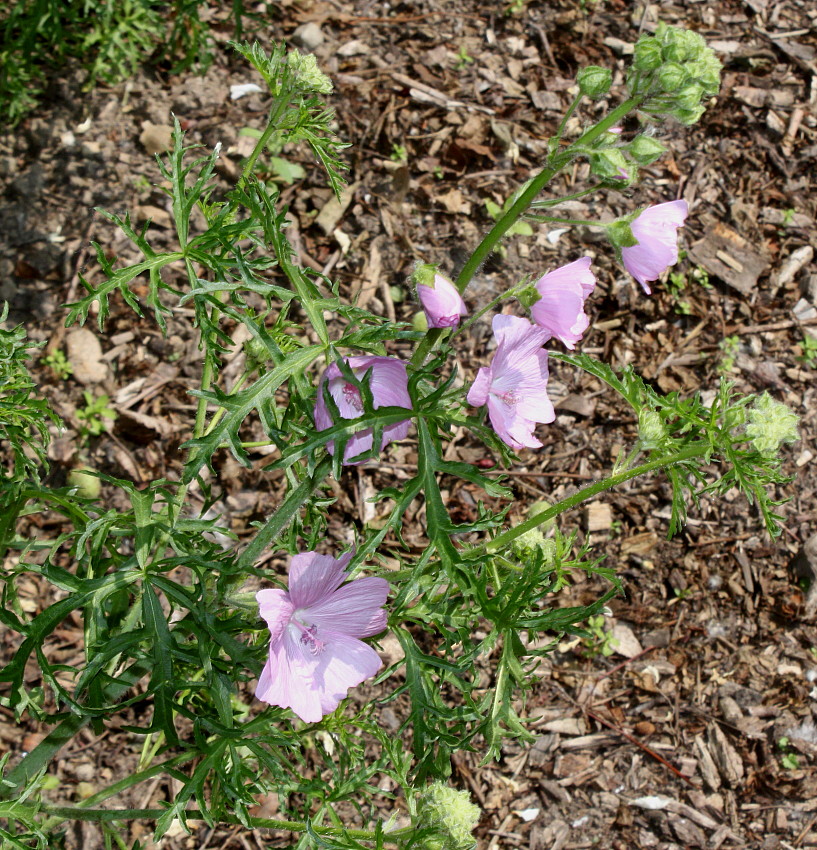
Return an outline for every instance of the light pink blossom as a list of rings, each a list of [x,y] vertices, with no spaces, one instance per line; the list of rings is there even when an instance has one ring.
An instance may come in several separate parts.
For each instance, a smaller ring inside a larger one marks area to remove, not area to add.
[[[633,235],[638,241],[637,245],[622,248],[622,260],[626,269],[641,285],[647,294],[652,293],[648,283],[656,280],[664,271],[678,261],[677,229],[683,225],[688,213],[688,206],[685,200],[676,200],[647,208],[630,225]]]
[[[535,323],[548,331],[550,335],[557,338],[569,349],[573,349],[589,325],[589,320],[584,311],[584,303],[595,288],[596,278],[590,269],[591,259],[588,255],[545,274],[535,285],[540,297],[530,308],[531,315]]]
[[[291,560],[289,590],[263,589],[256,594],[261,617],[267,622],[270,632],[269,657],[256,687],[256,697],[270,704],[290,709],[305,722],[317,722],[325,715],[335,710],[350,688],[375,675],[382,664],[377,652],[359,639],[375,635],[386,627],[386,614],[383,609],[389,590],[389,583],[382,578],[366,577],[343,584],[347,577],[346,568],[351,558],[351,551],[338,559],[312,552],[305,552],[294,556]]]
[[[349,357],[345,360],[355,377],[362,380],[367,371],[371,370],[370,386],[374,408],[393,406],[411,409],[406,364],[398,358],[365,355]],[[319,384],[314,414],[316,427],[320,431],[332,427],[334,423],[323,394],[324,385],[328,382],[330,394],[343,418],[354,419],[362,415],[364,408],[359,389],[344,377],[337,363],[332,363],[325,371]],[[344,454],[344,463],[350,463],[349,459],[372,449],[373,429],[369,428],[353,434],[347,442]],[[410,420],[404,420],[387,426],[383,430],[381,449],[390,441],[404,439],[409,432]],[[328,441],[327,448],[330,453],[334,453],[334,441]]]
[[[454,284],[443,275],[435,272],[432,285],[417,284],[417,294],[427,319],[429,328],[443,328],[456,327],[459,323],[461,317],[467,315],[467,309],[460,293]]]
[[[541,346],[551,337],[549,332],[532,324],[525,318],[503,315],[495,315],[492,326],[497,342],[497,348],[490,366],[481,368],[467,395],[468,403],[476,407],[487,403],[489,417],[493,428],[504,442],[513,448],[538,448],[543,444],[532,435],[536,424],[551,422],[555,419],[555,412],[547,394],[548,368],[548,354]]]

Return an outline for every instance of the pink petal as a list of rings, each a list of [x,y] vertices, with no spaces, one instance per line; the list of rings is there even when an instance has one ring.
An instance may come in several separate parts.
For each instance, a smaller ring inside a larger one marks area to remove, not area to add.
[[[302,611],[304,620],[317,625],[321,634],[325,630],[329,630],[357,638],[367,637],[382,631],[386,623],[386,613],[381,608],[385,604],[390,588],[389,583],[385,579],[374,577],[365,577],[353,581],[339,588],[329,597]]]
[[[289,593],[279,589],[261,589],[256,594],[256,599],[259,605],[260,616],[266,621],[271,635],[271,644],[279,639],[294,610]]]
[[[375,675],[382,665],[380,657],[370,646],[356,639],[343,634],[326,632],[326,648],[317,656],[318,662],[312,674],[311,697],[319,699],[322,713],[327,714],[336,709],[340,701],[345,698],[350,688]]]
[[[638,241],[638,245],[622,248],[622,260],[627,270],[642,286],[648,295],[650,292],[649,281],[657,280],[666,269],[678,261],[677,228],[683,225],[688,212],[688,204],[681,199],[647,208],[632,222],[631,227],[634,236]]]
[[[484,405],[487,401],[492,379],[492,373],[490,367],[481,367],[478,371],[477,375],[467,395],[467,400],[470,405],[477,407]]]
[[[352,553],[340,559],[310,551],[297,554],[291,559],[289,575],[289,597],[293,609],[303,609],[328,598],[346,579],[346,568]]]
[[[275,648],[271,647],[269,659],[263,670],[256,689],[257,698],[272,705],[292,709],[304,722],[318,722],[322,716],[320,695],[314,685],[313,670],[317,665],[314,659],[306,659],[303,647],[286,632],[285,637]]]
[[[487,404],[491,424],[500,438],[508,445],[516,449],[541,447],[542,443],[533,436],[534,422],[518,417],[512,405],[507,405],[495,396],[490,395]]]

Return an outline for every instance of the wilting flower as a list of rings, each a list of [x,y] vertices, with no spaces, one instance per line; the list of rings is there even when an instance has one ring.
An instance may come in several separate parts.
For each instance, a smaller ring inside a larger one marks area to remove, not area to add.
[[[683,225],[688,213],[687,201],[677,200],[646,208],[629,226],[638,244],[622,248],[622,260],[626,269],[641,285],[648,295],[651,291],[648,282],[656,280],[670,266],[678,261],[677,229]]]
[[[267,622],[270,632],[269,657],[257,685],[256,696],[269,704],[292,709],[304,722],[316,722],[336,708],[350,688],[375,675],[382,664],[377,652],[359,639],[375,635],[386,627],[386,614],[383,609],[389,590],[389,583],[382,578],[366,577],[343,584],[347,577],[346,568],[352,556],[351,551],[338,559],[312,552],[305,552],[294,556],[291,560],[289,590],[263,589],[256,594],[261,617]]]
[[[536,423],[552,422],[555,418],[554,409],[547,395],[548,367],[548,354],[541,346],[551,337],[549,332],[532,324],[525,318],[502,315],[495,315],[492,326],[497,342],[497,348],[490,366],[481,368],[467,395],[468,403],[477,407],[487,403],[491,424],[502,440],[513,448],[538,448],[543,444],[532,435]]]
[[[551,336],[556,337],[569,349],[573,349],[589,325],[589,320],[584,311],[584,303],[594,289],[596,282],[595,276],[590,269],[591,259],[588,255],[576,261],[547,273],[534,285],[540,297],[530,308],[532,318],[537,325],[547,330]]]
[[[396,358],[364,355],[350,357],[345,360],[355,377],[362,380],[367,371],[371,370],[370,385],[374,408],[393,406],[411,409],[411,401],[408,391],[408,381],[405,363]],[[360,390],[343,375],[337,363],[332,363],[323,374],[319,385],[314,414],[316,427],[320,431],[330,428],[334,424],[324,396],[324,385],[328,382],[330,394],[343,418],[354,419],[362,415],[364,411]],[[344,463],[349,463],[349,459],[370,450],[372,446],[373,429],[369,428],[352,435],[347,442],[344,454]],[[409,432],[410,420],[404,420],[384,427],[380,450],[390,441],[404,439]],[[328,441],[327,448],[330,453],[334,453],[334,441]]]
[[[434,266],[426,264],[417,268],[413,277],[417,284],[417,294],[428,321],[428,326],[432,328],[443,328],[456,327],[459,323],[461,317],[467,315],[467,309],[460,293],[456,287],[448,278],[436,271]]]

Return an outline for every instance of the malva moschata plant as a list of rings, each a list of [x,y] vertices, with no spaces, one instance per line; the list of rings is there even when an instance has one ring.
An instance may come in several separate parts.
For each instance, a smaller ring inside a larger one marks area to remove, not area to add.
[[[336,194],[343,188],[343,144],[332,134],[333,115],[322,100],[332,87],[311,56],[243,43],[234,47],[259,73],[268,92],[268,120],[232,189],[223,194],[214,173],[220,150],[189,146],[177,122],[172,151],[157,160],[174,215],[177,243],[171,251],[154,249],[149,224],[137,230],[129,216],[100,211],[141,252],[142,260],[114,267],[98,247],[104,278],[68,307],[68,325],[86,322],[93,306],[103,327],[116,294],[141,316],[148,309],[161,329],[191,313],[203,355],[195,408],[179,474],[143,485],[87,469],[115,499],[103,503],[87,488],[43,484],[50,412],[25,371],[31,348],[22,328],[0,331],[0,437],[9,449],[0,480],[0,551],[3,567],[3,623],[18,649],[0,674],[4,709],[53,727],[28,754],[2,760],[2,834],[16,847],[44,847],[71,820],[94,820],[118,844],[118,825],[134,818],[153,821],[155,841],[173,827],[190,830],[195,820],[285,830],[298,836],[292,846],[465,848],[471,845],[480,810],[449,783],[453,753],[466,748],[496,760],[506,739],[531,740],[523,708],[541,658],[561,634],[585,637],[621,585],[614,571],[556,522],[564,513],[634,478],[661,471],[672,486],[668,535],[676,534],[700,499],[738,488],[756,508],[770,536],[779,535],[780,446],[796,439],[797,416],[770,396],[739,396],[725,379],[710,400],[659,394],[629,366],[621,372],[577,349],[588,327],[596,276],[586,255],[533,281],[510,282],[490,303],[477,304],[469,285],[485,260],[524,219],[603,227],[619,260],[645,290],[676,260],[678,230],[693,211],[681,199],[638,209],[614,222],[579,221],[557,215],[560,202],[597,193],[631,191],[642,167],[663,155],[663,122],[695,123],[719,87],[720,65],[700,35],[661,24],[638,39],[619,101],[608,69],[592,66],[579,71],[577,94],[551,139],[540,169],[499,210],[493,226],[459,269],[439,270],[418,256],[417,296],[427,318],[427,330],[387,319],[343,299],[335,282],[297,264],[287,234],[289,214],[274,183],[259,182],[255,171],[265,151],[301,141],[310,147]],[[589,484],[510,525],[513,491],[504,477],[448,456],[453,435],[468,434],[505,469],[555,427],[547,380],[552,363],[587,371],[630,405],[639,431],[634,446]],[[143,743],[139,768],[73,805],[58,804],[43,783],[61,750],[88,726],[98,735],[115,721]],[[237,542],[211,509],[220,491],[214,463],[228,452],[243,467],[264,465],[276,492],[274,506]],[[380,521],[348,525],[338,518],[337,495],[369,462],[378,463]],[[481,350],[486,365],[459,373],[454,366],[460,346],[492,312],[494,351]],[[84,626],[83,659],[66,668],[52,654],[58,628],[69,617]],[[606,580],[607,590],[586,606],[563,607],[558,594],[581,572]],[[126,803],[157,777],[172,778],[175,795],[156,808],[133,809]],[[567,196],[547,195],[558,174],[588,162],[588,182]],[[472,517],[455,521],[448,494],[457,479],[477,494]],[[569,119],[603,97],[612,105],[568,139]],[[399,480],[387,462],[395,443],[410,440],[414,451]],[[46,511],[60,531],[51,541],[33,534],[29,519]],[[37,609],[21,605],[19,589],[33,575],[42,589]],[[420,523],[421,545],[409,544],[402,531],[408,511]],[[276,818],[259,817],[257,804],[273,791],[279,804]],[[228,387],[222,368],[240,354],[244,371]],[[249,338],[241,352],[228,330],[240,324]],[[380,819],[382,794],[391,795],[394,818]]]

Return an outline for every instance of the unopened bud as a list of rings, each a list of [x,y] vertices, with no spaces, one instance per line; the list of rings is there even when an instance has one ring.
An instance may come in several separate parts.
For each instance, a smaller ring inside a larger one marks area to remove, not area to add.
[[[698,82],[691,82],[684,85],[674,96],[674,101],[681,110],[693,110],[700,106],[704,91],[703,87]]]
[[[630,156],[637,162],[642,165],[648,165],[656,161],[666,150],[665,146],[659,141],[651,137],[644,135],[639,135],[627,146],[627,150]]]
[[[312,92],[324,94],[330,94],[334,88],[331,79],[318,68],[316,57],[312,54],[300,54],[296,49],[287,55],[287,63],[294,73],[299,88],[305,92]]]
[[[663,421],[661,417],[656,411],[644,410],[639,413],[639,439],[643,447],[648,449],[652,449],[660,447],[666,437],[666,433]]]
[[[658,81],[661,87],[664,92],[673,92],[680,88],[687,80],[688,76],[685,70],[679,63],[673,62],[668,62],[661,67],[657,75]]]
[[[468,791],[458,791],[441,782],[434,782],[419,795],[417,801],[417,814],[420,826],[432,829],[436,834],[426,846],[438,847],[442,850],[466,850],[476,844],[472,833],[478,824],[481,814],[480,808],[472,803]]]
[[[655,70],[661,66],[663,62],[661,46],[657,39],[649,36],[641,36],[634,46],[634,50],[633,67],[642,72],[647,72]]]
[[[598,66],[592,65],[581,69],[577,75],[577,83],[582,94],[593,99],[597,99],[603,97],[610,89],[612,82],[612,73],[609,69]]]
[[[760,453],[769,456],[776,455],[782,443],[796,442],[799,438],[798,428],[799,416],[784,404],[774,400],[767,392],[756,399],[752,407],[748,408],[747,412],[749,423],[746,427],[746,436]]]
[[[620,149],[616,148],[609,148],[590,154],[589,159],[591,172],[599,177],[627,180],[630,176],[630,168],[628,163]]]

